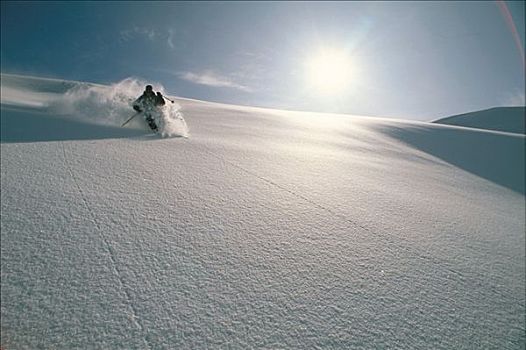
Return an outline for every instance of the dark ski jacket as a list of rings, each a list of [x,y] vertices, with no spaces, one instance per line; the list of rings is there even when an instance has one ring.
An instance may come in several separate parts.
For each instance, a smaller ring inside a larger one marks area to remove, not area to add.
[[[148,106],[152,107],[156,105],[157,96],[156,96],[154,92],[144,91],[144,92],[138,99],[134,101],[133,105],[133,109],[139,112],[141,112],[144,106]]]

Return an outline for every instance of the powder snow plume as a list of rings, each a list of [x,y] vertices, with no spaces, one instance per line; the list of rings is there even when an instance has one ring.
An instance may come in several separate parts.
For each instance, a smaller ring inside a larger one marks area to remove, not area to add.
[[[50,106],[56,113],[80,118],[84,121],[106,125],[119,126],[136,112],[132,108],[133,101],[143,93],[144,87],[149,83],[133,78],[128,78],[109,86],[84,83],[79,83],[70,88],[57,100]],[[161,108],[155,117],[158,123],[160,134],[164,137],[172,137],[179,136],[188,137],[188,128],[177,103],[167,100],[165,106]],[[125,127],[147,128],[141,114]],[[154,90],[165,94],[164,89],[161,84],[154,84]]]
[[[174,137],[178,136],[189,137],[189,130],[187,125],[180,110],[181,108],[177,103],[173,102],[167,101],[166,105],[161,109],[161,111],[156,118],[160,133],[164,137]]]
[[[165,96],[163,85],[148,82],[134,78],[128,78],[110,85],[103,85],[90,83],[24,76],[2,73],[0,81],[1,90],[0,99],[1,104],[6,106],[28,108],[45,111],[62,116],[68,119],[73,118],[83,122],[121,127],[124,121],[133,116],[135,112],[132,108],[133,101],[142,94],[147,84],[152,84],[155,91],[159,91]],[[178,104],[170,100],[166,100],[166,105],[160,109],[155,118],[158,122],[160,133],[163,137],[172,137],[179,136],[188,137],[189,131]],[[141,115],[134,118],[125,128],[149,129]]]

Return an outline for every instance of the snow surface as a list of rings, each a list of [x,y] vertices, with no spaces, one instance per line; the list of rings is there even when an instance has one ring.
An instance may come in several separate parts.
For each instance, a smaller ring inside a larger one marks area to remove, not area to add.
[[[435,123],[447,124],[492,130],[515,133],[526,134],[525,121],[526,123],[526,116],[525,107],[499,107],[490,109],[462,114],[436,120]]]
[[[1,151],[1,347],[7,349],[199,349],[203,348],[262,349],[521,349],[525,348],[525,253],[524,136],[428,123],[362,117],[273,110],[178,99],[180,119],[188,121],[190,132],[178,123],[185,137],[164,138],[149,133],[140,118],[124,129],[119,126],[130,114],[126,103],[142,91],[141,82],[131,79],[109,86],[2,74]],[[113,98],[98,99],[112,90]]]

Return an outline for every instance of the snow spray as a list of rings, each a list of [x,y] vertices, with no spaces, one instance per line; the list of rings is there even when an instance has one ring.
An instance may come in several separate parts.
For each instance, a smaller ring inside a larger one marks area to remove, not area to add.
[[[100,85],[80,82],[67,90],[51,107],[55,113],[69,116],[80,119],[84,122],[115,126],[119,126],[135,112],[132,108],[133,101],[142,94],[146,85],[150,83],[134,78],[127,78],[119,82],[109,85]],[[179,136],[188,137],[189,133],[188,127],[180,110],[182,108],[175,102],[167,101],[166,105],[159,109],[154,116],[159,128],[159,134],[165,137],[174,137]],[[131,127],[147,129],[146,122],[141,118],[136,118],[126,127]],[[153,84],[156,91],[160,91],[164,96],[164,88],[159,84]]]

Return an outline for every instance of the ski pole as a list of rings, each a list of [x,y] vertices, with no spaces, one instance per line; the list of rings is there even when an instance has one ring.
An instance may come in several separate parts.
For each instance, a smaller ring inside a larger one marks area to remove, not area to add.
[[[123,127],[134,118],[141,113],[139,112],[136,113],[122,124],[121,127]]]
[[[164,98],[171,102],[171,103],[175,103],[175,101],[168,98],[167,96],[163,95],[163,99]]]

